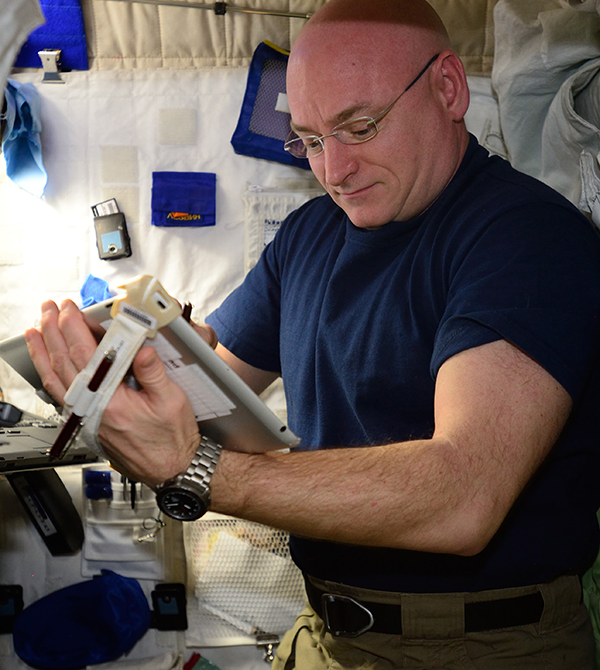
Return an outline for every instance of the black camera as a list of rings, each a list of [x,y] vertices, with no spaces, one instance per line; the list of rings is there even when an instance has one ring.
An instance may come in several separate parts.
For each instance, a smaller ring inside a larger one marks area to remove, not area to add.
[[[151,595],[153,605],[152,622],[153,627],[159,630],[186,630],[188,626],[186,608],[187,603],[184,584],[178,583],[170,583],[168,584],[158,584]]]
[[[98,252],[100,259],[105,260],[113,260],[132,256],[131,247],[124,214],[119,211],[115,198],[92,207]]]
[[[19,585],[0,585],[0,634],[12,633],[14,622],[23,609],[23,588]]]

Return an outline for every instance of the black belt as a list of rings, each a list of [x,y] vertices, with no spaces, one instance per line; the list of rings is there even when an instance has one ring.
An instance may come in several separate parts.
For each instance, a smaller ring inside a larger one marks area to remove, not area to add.
[[[396,635],[402,634],[401,606],[397,604],[386,604],[363,601],[347,596],[326,592],[313,585],[308,578],[305,578],[307,595],[311,606],[324,622],[327,631],[337,637],[355,637],[368,631]],[[543,596],[537,591],[531,594],[496,600],[465,603],[464,612],[465,632],[476,632],[525,625],[539,622],[544,608]]]

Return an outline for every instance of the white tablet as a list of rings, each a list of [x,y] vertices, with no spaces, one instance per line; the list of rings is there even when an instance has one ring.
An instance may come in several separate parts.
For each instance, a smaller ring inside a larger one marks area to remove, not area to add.
[[[147,340],[146,344],[153,346],[165,364],[168,376],[185,391],[194,410],[200,431],[227,449],[252,453],[285,449],[296,446],[300,440],[260,399],[246,384],[214,351],[182,316],[178,316],[167,326],[160,328],[156,337]],[[0,356],[38,391],[43,392],[42,383],[29,357],[24,336],[20,335],[0,342]],[[101,340],[111,320],[110,313],[114,298],[83,309],[83,313],[97,340]]]

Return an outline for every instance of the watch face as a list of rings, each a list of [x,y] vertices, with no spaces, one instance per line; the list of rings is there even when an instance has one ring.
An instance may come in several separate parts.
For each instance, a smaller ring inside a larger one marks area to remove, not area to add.
[[[195,520],[203,516],[207,512],[207,507],[200,497],[193,493],[179,488],[167,488],[157,493],[157,503],[159,507],[164,513],[173,518],[184,521],[188,521]]]

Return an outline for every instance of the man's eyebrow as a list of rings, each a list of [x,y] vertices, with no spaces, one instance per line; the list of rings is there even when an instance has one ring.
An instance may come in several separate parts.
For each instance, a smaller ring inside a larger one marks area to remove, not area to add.
[[[295,133],[298,134],[302,132],[307,133],[314,134],[316,134],[308,129],[308,128],[296,125],[293,121],[290,121],[290,126],[291,130]]]
[[[330,121],[330,125],[334,127],[344,122],[360,116],[364,116],[366,111],[369,107],[369,103],[358,103],[335,115]],[[319,134],[307,127],[299,126],[293,120],[289,123],[291,128],[296,134],[305,133],[317,136]]]
[[[341,112],[334,117],[333,116],[332,123],[335,125],[339,125],[339,124],[357,117],[365,115],[365,111],[368,109],[369,105],[368,103],[357,103],[351,107]]]

